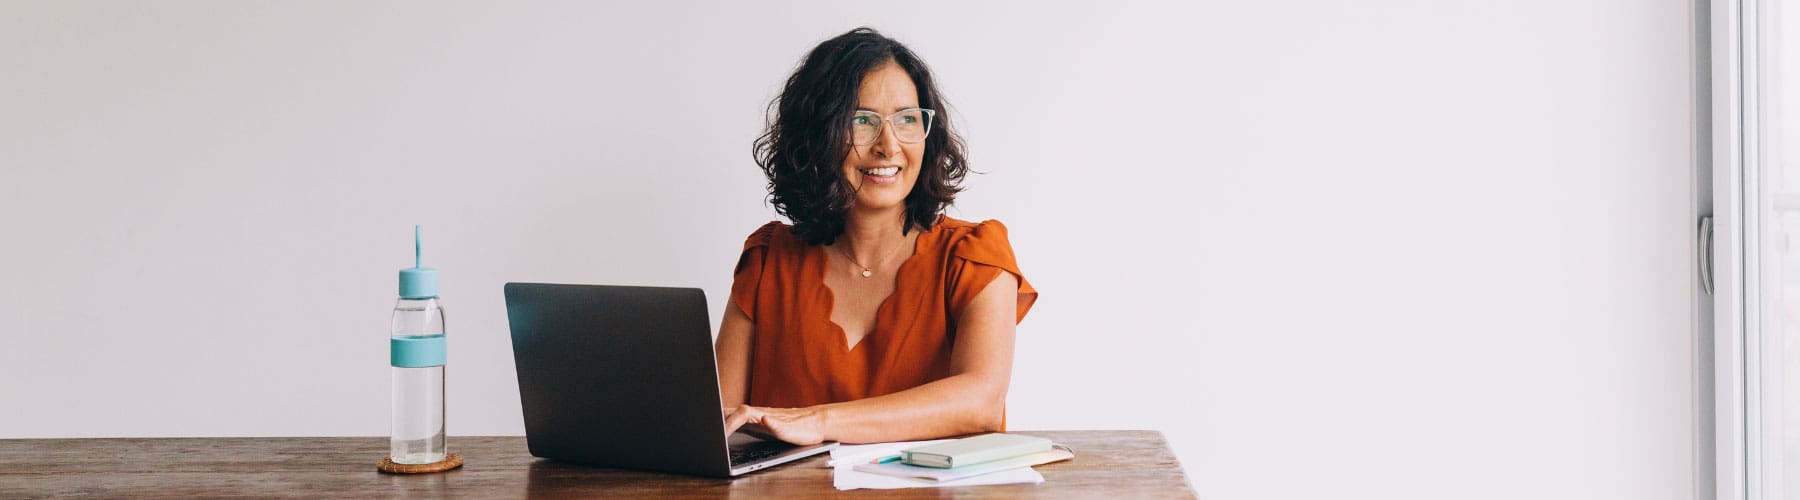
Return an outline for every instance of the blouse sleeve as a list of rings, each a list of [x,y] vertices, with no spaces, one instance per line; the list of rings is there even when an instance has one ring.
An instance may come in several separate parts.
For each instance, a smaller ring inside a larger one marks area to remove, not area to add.
[[[762,276],[771,233],[780,226],[780,222],[770,222],[749,235],[745,242],[734,272],[734,278],[731,290],[731,301],[748,317],[754,321],[756,312],[757,289]]]
[[[965,306],[1003,271],[1015,276],[1018,283],[1017,321],[1022,321],[1038,296],[1038,292],[1032,287],[1018,268],[1005,226],[997,220],[988,220],[977,225],[951,247],[950,269],[954,275],[949,282],[950,289],[947,295],[949,312],[953,322],[960,317]]]

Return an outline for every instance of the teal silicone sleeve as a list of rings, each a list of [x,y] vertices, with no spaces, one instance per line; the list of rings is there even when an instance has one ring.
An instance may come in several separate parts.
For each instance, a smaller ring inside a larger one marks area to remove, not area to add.
[[[402,337],[390,337],[390,364],[394,367],[415,368],[441,366],[446,364],[447,356],[447,348],[446,337],[442,335]]]

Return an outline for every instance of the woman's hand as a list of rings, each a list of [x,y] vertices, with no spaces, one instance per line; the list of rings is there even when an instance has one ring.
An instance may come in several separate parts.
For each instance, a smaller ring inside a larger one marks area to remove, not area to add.
[[[772,408],[744,405],[731,410],[725,417],[725,432],[727,436],[739,430],[766,440],[777,440],[799,445],[808,445],[820,443],[824,440],[824,432],[823,413],[817,407],[797,408]]]

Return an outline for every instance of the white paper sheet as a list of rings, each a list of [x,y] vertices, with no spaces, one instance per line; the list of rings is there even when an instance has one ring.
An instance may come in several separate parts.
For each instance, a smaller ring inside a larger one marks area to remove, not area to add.
[[[955,481],[940,482],[911,479],[856,471],[851,468],[858,461],[867,461],[896,454],[903,449],[945,441],[941,440],[883,443],[859,445],[841,445],[830,452],[831,456],[826,466],[833,468],[834,487],[839,490],[868,489],[889,489],[931,487],[947,487],[1026,483],[1040,483],[1044,481],[1042,475],[1028,467],[982,475]]]

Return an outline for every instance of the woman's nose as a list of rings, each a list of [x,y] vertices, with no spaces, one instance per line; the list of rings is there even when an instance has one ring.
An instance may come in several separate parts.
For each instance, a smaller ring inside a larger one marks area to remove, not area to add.
[[[884,158],[890,158],[895,157],[901,154],[900,142],[891,123],[885,123],[875,145],[875,153]]]

